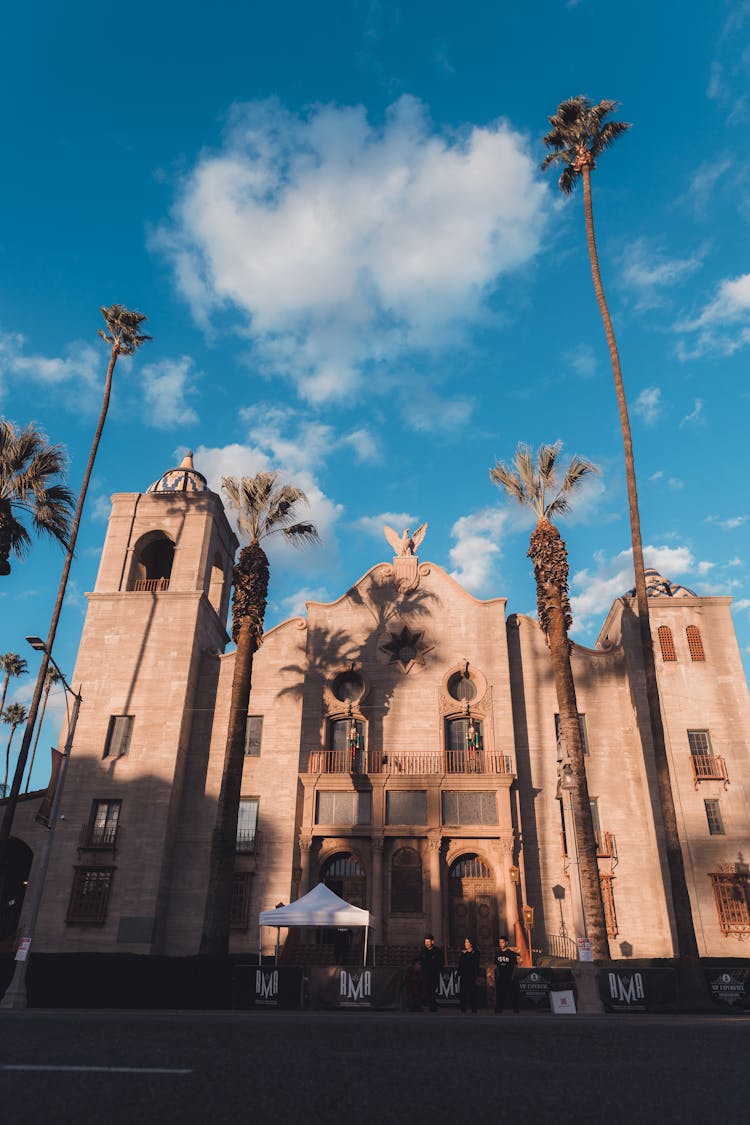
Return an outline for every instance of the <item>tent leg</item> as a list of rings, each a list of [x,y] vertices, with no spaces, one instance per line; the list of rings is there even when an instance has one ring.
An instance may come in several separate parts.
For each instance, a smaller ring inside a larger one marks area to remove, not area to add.
[[[259,929],[259,941],[258,960],[258,964],[261,965],[262,961],[262,925]]]
[[[365,926],[364,939],[364,958],[363,963],[366,967],[367,960],[368,938],[369,932],[369,928]]]

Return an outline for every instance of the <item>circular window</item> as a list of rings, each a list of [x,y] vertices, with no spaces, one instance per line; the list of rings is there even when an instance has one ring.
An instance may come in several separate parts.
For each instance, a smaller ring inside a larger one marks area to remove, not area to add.
[[[463,702],[469,702],[474,700],[477,695],[477,688],[475,682],[471,680],[470,676],[464,672],[456,672],[449,678],[447,686],[448,692],[453,699]]]
[[[333,693],[337,700],[344,703],[354,702],[360,699],[364,693],[365,686],[362,678],[360,674],[354,671],[348,671],[339,674],[334,680],[332,686]]]

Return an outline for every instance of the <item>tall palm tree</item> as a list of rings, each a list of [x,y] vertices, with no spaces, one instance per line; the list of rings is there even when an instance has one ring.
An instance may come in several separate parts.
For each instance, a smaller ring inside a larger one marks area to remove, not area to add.
[[[0,418],[0,577],[11,573],[10,554],[22,558],[31,543],[31,537],[22,520],[23,515],[29,517],[34,531],[56,540],[64,547],[68,546],[71,518],[75,498],[72,492],[57,480],[65,472],[67,460],[63,446],[50,444],[44,434],[31,423],[21,430],[8,420]]]
[[[499,462],[490,471],[490,477],[510,498],[533,511],[537,521],[531,536],[528,556],[532,559],[537,589],[538,618],[548,643],[558,704],[560,737],[568,754],[572,775],[571,800],[576,837],[585,922],[594,958],[601,961],[610,957],[598,866],[594,828],[585,770],[584,751],[571,663],[568,631],[572,622],[568,592],[568,563],[566,546],[550,517],[563,515],[570,510],[570,495],[590,473],[599,471],[593,464],[577,456],[572,457],[562,477],[558,466],[561,442],[551,445],[541,445],[535,460],[530,448],[523,443],[518,446],[512,466]]]
[[[34,740],[26,781],[26,787],[25,791],[28,792],[39,739],[45,716],[49,695],[52,687],[63,681],[62,677],[54,667],[49,666],[46,673],[41,710],[36,727]]]
[[[648,712],[673,905],[678,955],[693,960],[699,956],[678,830],[666,748],[650,622],[631,431],[618,349],[601,279],[594,227],[591,186],[591,174],[599,155],[630,127],[628,123],[604,120],[617,108],[617,102],[605,100],[596,105],[580,95],[560,104],[556,113],[548,119],[552,129],[543,139],[549,151],[542,165],[543,169],[555,165],[562,168],[558,183],[564,194],[570,194],[579,178],[583,184],[586,235],[594,288],[608,343],[623,439],[640,645],[644,670]],[[706,983],[694,967],[685,966],[695,985],[703,992]]]
[[[232,634],[236,645],[229,720],[223,769],[210,857],[209,878],[201,946],[203,954],[224,954],[228,949],[232,878],[234,868],[238,814],[244,758],[245,735],[251,685],[253,658],[262,641],[269,577],[269,562],[261,543],[274,534],[281,534],[296,547],[319,541],[318,532],[312,523],[295,522],[296,510],[308,501],[303,491],[293,485],[280,483],[278,472],[262,472],[253,477],[223,478],[222,486],[230,508],[236,513],[239,535],[249,541],[241,550],[233,572]]]
[[[11,727],[10,734],[6,748],[4,781],[2,787],[2,792],[3,796],[7,792],[11,746],[16,727],[27,720],[27,712],[23,706],[14,702],[8,706],[2,714],[2,720]]]
[[[18,654],[14,653],[5,653],[0,656],[0,667],[5,672],[3,683],[2,693],[0,696],[0,715],[4,708],[8,688],[11,677],[18,677],[27,674],[27,661]]]
[[[67,550],[48,633],[46,645],[29,710],[29,715],[9,796],[0,825],[0,872],[3,868],[6,847],[12,825],[49,663],[48,655],[52,650],[63,603],[88,488],[108,410],[115,366],[119,357],[134,354],[140,346],[151,338],[140,331],[141,324],[147,319],[145,315],[117,304],[100,308],[107,328],[98,333],[111,347],[101,408],[97,426],[90,450],[67,545]]]

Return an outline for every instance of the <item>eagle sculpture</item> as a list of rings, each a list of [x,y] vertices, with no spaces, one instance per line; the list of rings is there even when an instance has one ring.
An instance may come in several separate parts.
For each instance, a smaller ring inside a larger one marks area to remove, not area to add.
[[[428,525],[425,521],[411,536],[410,529],[406,529],[399,535],[394,529],[387,525],[383,527],[385,538],[392,547],[396,556],[401,557],[413,556],[424,539]]]

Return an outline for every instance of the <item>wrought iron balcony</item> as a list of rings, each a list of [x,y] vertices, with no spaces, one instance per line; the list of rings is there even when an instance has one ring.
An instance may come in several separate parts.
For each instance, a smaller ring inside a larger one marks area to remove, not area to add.
[[[706,780],[717,780],[723,782],[725,789],[729,783],[726,767],[723,757],[707,753],[690,753],[693,773],[694,786],[697,790],[699,782]]]
[[[79,850],[87,850],[116,851],[119,832],[119,825],[100,825],[88,823],[81,826],[78,844]]]
[[[600,833],[595,834],[597,853],[597,858],[609,858],[615,860],[617,859],[616,839],[613,833],[607,832]]]
[[[512,758],[508,755],[483,750],[469,751],[360,751],[353,755],[345,750],[314,750],[309,753],[308,772],[328,774],[386,774],[415,776],[455,774],[508,775],[514,772]]]
[[[236,853],[243,854],[255,854],[258,850],[258,832],[256,828],[252,830],[238,830],[236,840]]]
[[[160,578],[150,579],[136,579],[133,583],[132,591],[139,592],[156,592],[165,591],[169,590],[170,578]]]

